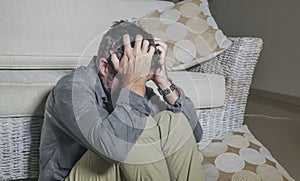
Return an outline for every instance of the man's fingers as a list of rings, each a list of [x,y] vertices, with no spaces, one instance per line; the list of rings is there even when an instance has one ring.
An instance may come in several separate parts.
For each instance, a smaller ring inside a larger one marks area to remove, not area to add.
[[[135,44],[133,50],[135,54],[139,52],[141,49],[141,47],[143,39],[142,35],[138,34],[137,36],[136,34],[135,40]]]
[[[124,34],[123,37],[123,42],[125,49],[127,47],[132,48],[130,42],[131,44],[130,37],[128,34]]]
[[[158,38],[154,38],[154,43],[155,41],[156,48],[160,53],[160,60],[162,61],[166,61],[164,59],[167,53],[167,44],[162,41]],[[164,62],[160,62],[162,63]]]
[[[154,38],[155,42],[154,40],[155,44],[155,45],[162,46],[166,51],[167,47],[167,44],[163,42],[159,39]]]
[[[150,44],[148,40],[143,40],[142,48],[142,52],[147,52],[149,47],[149,43]]]
[[[116,55],[113,51],[110,51],[111,59],[113,65],[115,70],[118,72],[120,69],[120,62]]]
[[[156,48],[160,53],[160,59],[159,60],[160,64],[163,64],[165,60],[166,52],[166,50],[161,46],[156,46]]]
[[[154,52],[155,52],[155,48],[152,46],[149,47],[148,55],[153,56]]]
[[[161,52],[162,54],[166,54],[166,49],[164,47],[160,46],[156,46],[156,49],[158,49],[160,53]]]
[[[159,52],[160,55],[165,55],[167,51],[168,50],[164,47],[160,45],[157,45],[156,48]]]
[[[124,55],[130,56],[132,51],[132,49],[131,45],[130,36],[128,34],[124,34],[126,35],[123,35],[123,39],[124,51]]]

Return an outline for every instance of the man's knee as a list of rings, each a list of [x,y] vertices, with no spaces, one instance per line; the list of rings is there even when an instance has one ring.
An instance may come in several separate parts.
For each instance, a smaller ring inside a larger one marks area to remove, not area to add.
[[[154,118],[159,122],[157,122],[159,129],[161,137],[161,140],[165,156],[167,156],[175,152],[181,148],[190,145],[196,144],[195,139],[193,136],[193,132],[191,127],[186,116],[182,113],[174,113],[170,111],[164,111],[160,113]]]
[[[158,121],[158,124],[162,124],[167,122],[168,121],[172,121],[172,123],[176,123],[180,121],[181,122],[188,123],[188,120],[186,116],[181,112],[174,113],[174,112],[167,110],[163,111],[162,111],[155,116],[154,119]],[[159,121],[162,120],[164,121]]]
[[[178,128],[176,127],[180,127],[183,128],[178,130],[178,131],[183,130],[183,129],[188,132],[192,130],[189,124],[189,122],[186,116],[181,112],[175,113],[171,111],[162,111],[153,118],[157,121],[157,124],[160,128],[165,130],[166,131],[177,130]]]

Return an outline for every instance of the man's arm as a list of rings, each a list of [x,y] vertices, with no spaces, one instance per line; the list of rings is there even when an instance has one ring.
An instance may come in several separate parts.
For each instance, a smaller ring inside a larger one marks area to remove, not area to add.
[[[194,136],[196,140],[196,142],[200,142],[203,133],[202,132],[202,128],[199,121],[198,120],[193,102],[192,101],[189,97],[186,97],[184,92],[181,88],[176,86],[176,91],[177,91],[179,95],[174,104],[169,104],[168,101],[161,101],[161,100],[158,95],[156,95],[152,89],[150,88],[149,87],[147,91],[148,95],[147,94],[149,100],[150,98],[151,110],[151,115],[155,115],[160,112],[165,110],[169,110],[173,112],[182,112],[187,118],[194,133]]]
[[[195,136],[196,142],[200,142],[202,135],[202,129],[197,117],[194,105],[191,99],[185,96],[185,95],[182,89],[176,86],[175,90],[174,90],[170,93],[165,95],[164,98],[167,104],[167,109],[172,111],[175,112],[183,112],[188,119]],[[158,86],[159,89],[164,90],[171,86],[172,83],[168,77],[167,74],[165,62],[166,51],[167,49],[167,45],[157,38],[155,38],[155,42],[156,46],[160,53],[160,60],[161,68],[155,71],[153,78],[154,83]]]
[[[130,149],[142,133],[146,123],[146,118],[150,111],[147,100],[126,88],[123,88],[117,101],[114,111],[110,113],[100,105],[97,105],[95,92],[88,90],[80,84],[72,85],[72,89],[66,88],[59,88],[54,90],[55,103],[53,107],[54,109],[53,116],[57,117],[56,125],[62,129],[75,140],[87,148],[110,159],[117,161],[121,161],[125,160]]]

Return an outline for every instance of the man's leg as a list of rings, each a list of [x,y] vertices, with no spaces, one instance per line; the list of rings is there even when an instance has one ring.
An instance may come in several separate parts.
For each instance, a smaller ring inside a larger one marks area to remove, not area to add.
[[[200,181],[204,181],[205,179],[202,169],[200,152],[198,151],[195,139],[190,125],[186,117],[183,113],[174,113],[169,111],[165,111],[156,115],[154,119],[158,121],[158,126],[160,130],[161,138],[162,149],[168,165],[170,177],[171,180],[188,181],[192,181],[196,180]]]
[[[205,179],[202,170],[200,153],[197,149],[196,143],[191,128],[185,115],[181,113],[175,113],[168,111],[163,111],[154,117],[154,119],[151,117],[148,118],[146,128],[131,150],[125,162],[121,163],[120,167],[127,180],[180,180],[178,181],[197,180],[201,181]]]
[[[87,151],[82,157],[75,165],[72,169],[70,174],[66,180],[67,181],[81,181],[79,180],[96,181],[101,180],[112,181],[119,180],[125,176],[127,181],[136,180],[162,180],[167,181],[169,180],[169,176],[167,164],[161,149],[160,134],[159,129],[155,120],[151,117],[148,117],[146,128],[135,144],[131,149],[129,154],[125,162],[118,164],[112,164],[100,156],[96,154],[91,151]]]
[[[159,180],[168,181],[170,177],[168,171],[167,163],[163,154],[161,147],[160,134],[159,129],[157,125],[157,121],[155,121],[151,116],[147,118],[147,123],[145,128],[143,132],[131,149],[125,161],[120,164],[121,170],[125,177],[127,181],[136,180]]]
[[[192,132],[191,128],[186,117],[181,113],[173,113],[169,111],[165,111],[158,114],[153,120],[152,116],[148,118],[146,128],[131,150],[125,162],[118,164],[112,164],[89,150],[76,164],[73,168],[69,176],[66,180],[69,181],[90,180],[120,180],[120,167],[127,180],[162,180],[166,181],[171,180],[177,180],[181,181],[192,180],[197,180],[201,181],[205,179],[202,171],[200,154],[197,148]]]
[[[103,181],[119,181],[121,180],[120,171],[118,164],[109,162],[100,156],[89,150],[82,156],[82,157],[74,166],[71,171],[69,175],[66,179],[66,181]]]

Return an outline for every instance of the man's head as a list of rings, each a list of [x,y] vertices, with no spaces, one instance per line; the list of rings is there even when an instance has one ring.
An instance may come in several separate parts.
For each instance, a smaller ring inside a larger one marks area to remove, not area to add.
[[[149,41],[149,45],[155,47],[154,41],[152,35],[147,32],[140,27],[133,23],[126,21],[123,20],[118,22],[114,22],[110,29],[103,37],[100,44],[97,57],[97,67],[99,72],[100,63],[100,59],[102,58],[106,59],[109,67],[109,72],[113,77],[116,73],[116,72],[113,66],[112,62],[110,58],[110,51],[113,51],[117,56],[120,61],[122,57],[124,52],[123,43],[123,35],[128,34],[130,37],[132,47],[134,46],[135,40],[136,35],[141,34],[144,40],[145,39]],[[151,66],[151,70],[154,70],[160,67],[160,65],[158,61],[159,57],[159,55],[158,51],[155,51],[152,61]]]

